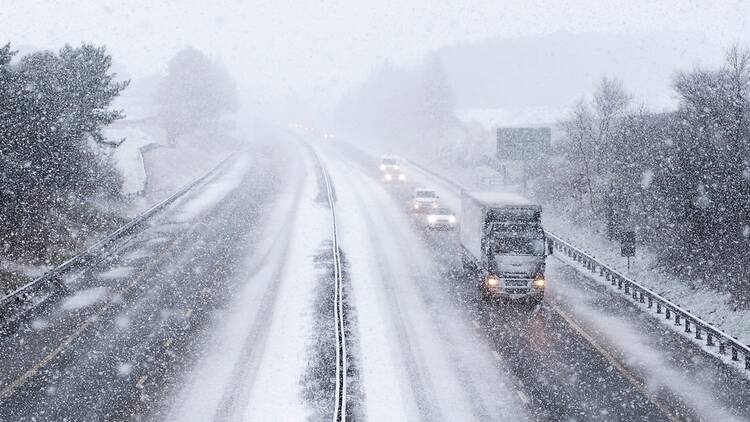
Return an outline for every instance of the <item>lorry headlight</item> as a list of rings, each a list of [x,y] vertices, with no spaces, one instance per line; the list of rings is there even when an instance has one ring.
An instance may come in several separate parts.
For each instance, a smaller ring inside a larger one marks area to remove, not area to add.
[[[404,181],[406,178],[404,174],[403,173],[398,175],[400,176],[398,177],[400,181]]]
[[[386,169],[386,166],[381,164],[380,166],[380,170],[383,171]]]
[[[392,175],[390,174],[386,174],[385,176],[385,180],[389,181],[392,180]]]
[[[395,170],[399,170],[400,167],[397,165],[393,165],[393,169]]]
[[[449,223],[454,224],[456,223],[456,217],[452,215],[450,216],[449,217]]]
[[[437,219],[437,217],[433,215],[431,215],[427,217],[427,221],[432,224],[436,223]]]
[[[544,288],[546,284],[546,282],[544,278],[542,277],[537,277],[534,281],[533,283],[534,287],[539,288]]]
[[[417,202],[416,201],[413,205],[414,209],[418,209],[420,208],[420,204]]]
[[[499,286],[500,282],[500,281],[497,277],[493,276],[488,276],[486,279],[485,284],[486,282],[487,287],[494,288]]]
[[[439,203],[435,202],[432,204],[432,208],[438,208],[438,204]]]

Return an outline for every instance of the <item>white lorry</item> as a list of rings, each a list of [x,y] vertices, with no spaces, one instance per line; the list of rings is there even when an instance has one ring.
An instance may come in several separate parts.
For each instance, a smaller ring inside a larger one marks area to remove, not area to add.
[[[482,291],[488,296],[497,296],[510,299],[527,299],[538,302],[542,300],[546,286],[545,274],[545,260],[547,253],[545,237],[541,222],[541,206],[532,204],[527,199],[515,194],[499,192],[471,192],[463,191],[461,198],[461,221],[459,237],[460,243],[465,251],[465,263],[477,271]]]

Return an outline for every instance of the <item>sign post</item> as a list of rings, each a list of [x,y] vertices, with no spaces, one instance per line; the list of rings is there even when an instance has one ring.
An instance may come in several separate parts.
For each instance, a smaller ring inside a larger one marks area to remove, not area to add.
[[[624,231],[621,235],[621,256],[627,257],[627,271],[630,272],[630,258],[636,256],[636,237],[634,231]]]

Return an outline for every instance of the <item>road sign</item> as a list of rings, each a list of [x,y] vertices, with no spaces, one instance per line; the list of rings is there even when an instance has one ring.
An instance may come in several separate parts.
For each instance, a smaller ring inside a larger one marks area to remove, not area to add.
[[[630,270],[630,258],[636,256],[636,239],[634,231],[624,231],[621,235],[621,254],[623,257],[627,257],[627,267],[628,273]]]
[[[621,235],[621,256],[626,257],[634,257],[636,254],[636,239],[634,231],[624,231]]]
[[[528,128],[520,127],[499,127],[497,130],[497,148],[496,152],[498,161],[517,160],[521,160],[526,161],[537,156],[549,148],[551,140],[551,129],[547,127]]]

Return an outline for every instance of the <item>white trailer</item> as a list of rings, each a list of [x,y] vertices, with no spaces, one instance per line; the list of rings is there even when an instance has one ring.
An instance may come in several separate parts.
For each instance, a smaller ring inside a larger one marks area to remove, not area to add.
[[[478,282],[486,294],[516,299],[528,298],[534,300],[539,300],[543,298],[546,282],[544,275],[547,251],[544,233],[541,222],[542,207],[534,204],[518,194],[499,192],[473,192],[463,191],[461,199],[461,220],[459,239],[469,261],[479,274]]]

